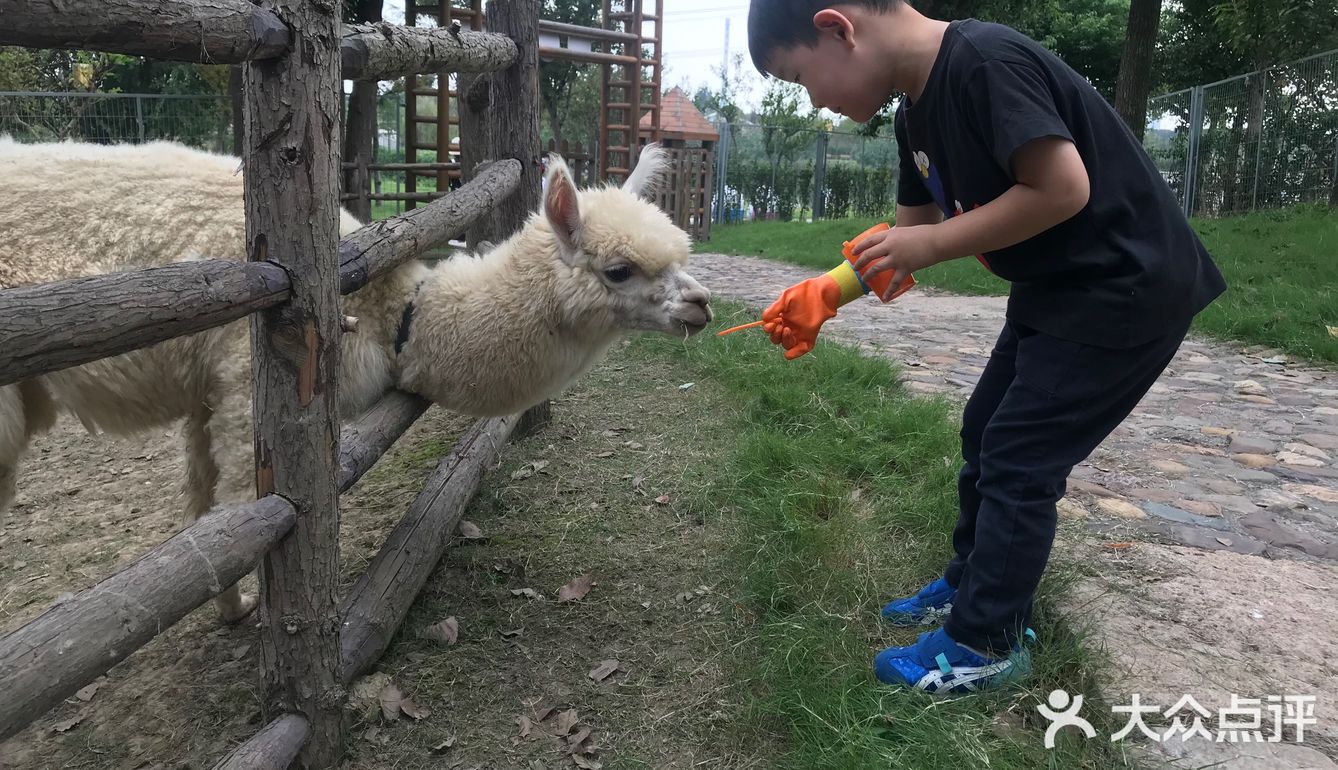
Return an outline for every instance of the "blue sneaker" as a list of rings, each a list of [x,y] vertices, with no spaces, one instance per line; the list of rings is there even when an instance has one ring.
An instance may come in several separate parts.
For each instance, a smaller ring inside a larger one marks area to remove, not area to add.
[[[934,631],[921,633],[916,644],[906,647],[894,647],[883,650],[874,659],[875,676],[883,683],[905,686],[940,695],[955,695],[995,688],[1007,682],[1019,680],[1031,672],[1030,653],[1019,643],[1007,658],[987,658],[963,647],[953,640],[943,628]],[[1026,637],[1034,639],[1034,633],[1028,628]]]
[[[927,585],[913,596],[892,601],[882,608],[882,617],[895,625],[907,627],[940,625],[948,618],[957,590],[949,586],[945,579],[941,577]]]

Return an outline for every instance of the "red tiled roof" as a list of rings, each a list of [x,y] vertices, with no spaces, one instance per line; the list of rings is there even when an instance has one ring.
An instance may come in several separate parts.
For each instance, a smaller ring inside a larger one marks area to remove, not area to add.
[[[696,140],[714,141],[719,139],[718,131],[702,114],[680,88],[676,87],[661,96],[660,117],[660,129],[663,139]],[[651,125],[652,112],[641,116],[641,124],[647,127]]]

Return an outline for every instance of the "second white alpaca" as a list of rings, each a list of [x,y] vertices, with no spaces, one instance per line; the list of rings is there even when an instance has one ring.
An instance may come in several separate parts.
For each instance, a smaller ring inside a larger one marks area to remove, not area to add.
[[[412,261],[343,299],[342,313],[359,318],[356,332],[343,335],[338,387],[341,415],[351,419],[392,386],[419,394],[446,408],[477,416],[512,414],[558,394],[603,357],[610,345],[629,332],[645,331],[689,337],[711,321],[707,291],[686,272],[690,238],[645,197],[663,164],[663,151],[651,145],[624,186],[577,190],[563,160],[553,157],[547,172],[543,205],[516,234],[482,256],[452,258],[431,267]],[[0,289],[198,257],[246,259],[243,190],[238,160],[166,143],[112,147],[81,144],[21,145],[0,137],[0,240],[11,249],[0,263]],[[185,519],[190,522],[215,504],[254,498],[248,324],[246,320],[0,388],[0,514],[13,500],[20,458],[31,436],[50,427],[58,410],[70,411],[91,431],[129,433],[184,419],[187,466]],[[237,621],[255,605],[233,587],[217,599],[223,618]],[[341,235],[360,225],[341,211]]]

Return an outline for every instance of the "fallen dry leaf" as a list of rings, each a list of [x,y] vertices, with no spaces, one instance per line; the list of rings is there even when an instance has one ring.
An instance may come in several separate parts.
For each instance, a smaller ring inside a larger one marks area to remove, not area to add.
[[[406,715],[416,720],[420,720],[430,716],[432,710],[419,706],[410,699],[406,697],[401,700],[400,707],[402,712]]]
[[[1224,537],[1216,537],[1215,540],[1221,544],[1228,547],[1232,545],[1232,541],[1228,538]]]
[[[518,629],[498,631],[503,638],[514,638],[519,636],[523,631],[523,627]]]
[[[571,755],[576,766],[585,770],[601,770],[603,764],[598,761],[587,757],[581,754],[573,754]]]
[[[631,481],[633,489],[638,489],[642,486],[646,479],[646,477],[642,476],[635,476]]]
[[[383,718],[387,721],[398,721],[403,695],[397,686],[390,684],[385,687],[379,695]]]
[[[549,706],[537,710],[534,721],[541,722],[545,720],[555,711],[555,707]]]
[[[422,633],[423,638],[447,645],[454,645],[458,638],[458,622],[455,617],[451,616],[433,625],[426,627]]]
[[[567,749],[568,753],[584,753],[581,744],[591,735],[591,729],[588,727],[584,727],[575,734],[567,737]]]
[[[437,754],[444,754],[448,749],[452,748],[456,741],[456,737],[451,736],[431,749],[432,753]]]
[[[644,445],[638,442],[633,441],[629,441],[624,444],[627,448],[634,450],[638,450],[644,448]]]
[[[1329,335],[1333,337],[1338,338],[1338,326],[1325,326]]]
[[[670,497],[667,495],[662,495],[655,498],[654,502],[658,504],[665,505],[670,502]]]
[[[561,603],[579,600],[585,597],[593,584],[593,573],[587,573],[574,579],[570,582],[559,589],[558,594],[558,602]]]
[[[520,589],[510,589],[510,593],[514,596],[523,596],[532,599],[539,597],[533,588],[522,588]]]
[[[533,730],[533,726],[531,720],[527,717],[522,715],[517,718],[520,730],[519,735],[522,738],[528,738],[531,734]]]
[[[96,681],[75,692],[75,697],[81,701],[86,702],[92,699],[101,685],[101,681]]]
[[[54,732],[65,733],[80,723],[85,718],[81,715],[55,723],[53,726]]]
[[[469,521],[462,520],[458,527],[458,531],[461,537],[468,540],[472,540],[483,539],[484,536],[478,526]]]
[[[575,709],[569,709],[560,713],[558,717],[557,734],[561,736],[566,736],[570,734],[572,728],[576,725],[579,720],[578,714]]]
[[[601,458],[607,458],[613,456],[614,452],[610,451],[605,451],[597,454],[596,457]]]
[[[1133,547],[1134,543],[1126,541],[1124,542],[1119,542],[1107,543],[1106,547],[1113,549],[1127,549]]]
[[[595,669],[590,672],[588,676],[597,682],[602,682],[619,669],[620,664],[618,660],[614,659],[603,660]]]

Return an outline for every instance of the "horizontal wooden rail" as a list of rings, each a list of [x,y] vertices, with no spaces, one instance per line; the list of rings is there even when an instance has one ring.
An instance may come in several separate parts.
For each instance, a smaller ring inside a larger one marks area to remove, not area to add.
[[[271,263],[201,260],[0,290],[0,385],[144,347],[220,325],[287,300],[291,285],[283,269]],[[363,227],[340,242],[341,292],[347,294],[398,265],[452,239],[514,191],[519,181],[519,161],[507,160],[489,165],[477,178],[422,208]]]
[[[633,33],[589,27],[561,22],[539,19],[537,28],[540,32],[592,40],[598,40],[610,42],[623,42],[636,43],[641,41],[640,37]]]
[[[40,48],[84,49],[144,56],[151,58],[219,64],[232,64],[280,56],[290,45],[289,29],[274,13],[245,0],[156,0],[150,3],[142,0],[101,0],[94,5],[71,4],[62,0],[0,0],[0,44]]]
[[[430,403],[418,396],[393,389],[356,420],[346,425],[341,431],[338,476],[339,492],[347,491],[427,409]]]
[[[216,507],[187,529],[181,531],[117,573],[46,611],[34,620],[0,639],[0,738],[9,737],[134,652],[158,634],[250,572],[260,558],[293,527],[296,517],[293,507],[281,497],[269,496],[248,504]]]
[[[442,460],[406,513],[344,601],[341,614],[344,619],[340,637],[341,677],[346,684],[378,659],[391,640],[409,608],[436,565],[466,506],[474,495],[485,473],[497,463],[501,450],[521,418],[513,415],[478,421],[454,446],[448,456]]]
[[[517,59],[518,50],[514,41],[502,35],[482,32],[453,30],[449,28],[418,28],[382,23],[345,25],[340,49],[343,78],[355,80],[391,80],[414,74],[443,71],[466,72],[486,72],[504,69]]]
[[[340,289],[343,294],[350,293],[402,263],[458,236],[484,214],[496,208],[499,203],[515,191],[520,181],[520,161],[509,159],[490,164],[478,172],[475,178],[436,201],[398,216],[373,222],[340,241]]]
[[[201,260],[15,288],[0,292],[0,385],[155,344],[168,339],[214,327],[285,301],[291,284],[285,270],[271,263]]]
[[[586,63],[617,64],[637,64],[639,60],[635,56],[588,51],[583,51],[547,46],[539,46],[539,54],[541,59],[548,59],[565,60]]]
[[[287,770],[310,735],[310,725],[305,717],[299,714],[285,714],[272,721],[250,739],[235,749],[214,766],[214,770]]]

